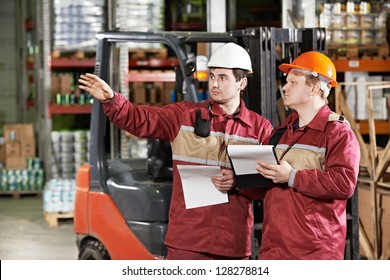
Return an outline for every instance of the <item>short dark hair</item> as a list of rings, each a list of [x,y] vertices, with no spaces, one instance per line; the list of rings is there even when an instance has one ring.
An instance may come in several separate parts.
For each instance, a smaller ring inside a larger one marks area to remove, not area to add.
[[[238,68],[234,68],[232,69],[233,73],[234,77],[235,77],[237,82],[241,80],[243,78],[244,78],[248,77],[249,73],[249,71],[247,70],[242,69]]]
[[[235,77],[236,82],[240,81],[243,78],[245,78],[249,76],[250,74],[251,73],[247,70],[239,68],[232,68],[232,72],[234,77]],[[221,67],[213,67],[209,69],[216,69]]]

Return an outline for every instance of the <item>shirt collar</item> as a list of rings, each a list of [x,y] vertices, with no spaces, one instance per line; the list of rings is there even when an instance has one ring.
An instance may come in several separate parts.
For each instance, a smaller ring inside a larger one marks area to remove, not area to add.
[[[250,112],[245,105],[244,101],[241,98],[240,101],[240,112],[231,117],[234,118],[236,118],[241,120],[243,122],[250,127],[252,126],[250,114]],[[226,114],[223,110],[219,105],[219,104],[210,99],[211,109],[211,113],[214,115],[222,115]]]

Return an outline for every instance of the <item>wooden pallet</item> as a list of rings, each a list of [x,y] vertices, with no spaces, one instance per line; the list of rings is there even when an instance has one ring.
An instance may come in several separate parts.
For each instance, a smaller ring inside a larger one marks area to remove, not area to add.
[[[24,191],[0,191],[0,196],[5,196],[15,198],[19,198],[27,196],[40,196],[42,195],[42,191],[40,190],[26,190]]]
[[[50,227],[58,227],[59,220],[64,219],[73,219],[74,217],[74,213],[73,211],[67,212],[50,212],[44,211],[44,217]]]
[[[327,48],[327,53],[330,57],[334,57],[359,58],[365,57],[376,58],[376,57],[381,58],[389,56],[389,48],[388,44],[328,44],[326,48]]]

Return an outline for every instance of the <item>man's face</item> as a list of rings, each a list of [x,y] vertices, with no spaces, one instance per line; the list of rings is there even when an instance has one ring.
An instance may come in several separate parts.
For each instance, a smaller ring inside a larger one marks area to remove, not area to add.
[[[242,79],[237,82],[233,74],[233,70],[224,68],[212,68],[210,70],[208,83],[210,96],[216,102],[222,104],[227,103],[231,101],[236,100],[240,98],[240,92],[245,88],[246,84],[246,78]]]
[[[310,101],[310,94],[313,88],[313,87],[307,84],[305,76],[294,73],[292,70],[288,75],[286,81],[287,83],[283,86],[284,96],[284,105],[292,109],[296,109],[298,107],[307,103]]]

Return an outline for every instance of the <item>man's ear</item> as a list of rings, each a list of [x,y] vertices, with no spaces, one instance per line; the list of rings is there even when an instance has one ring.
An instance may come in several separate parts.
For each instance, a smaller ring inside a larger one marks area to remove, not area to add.
[[[312,90],[311,90],[313,94],[316,94],[321,93],[322,95],[322,91],[319,83],[315,83],[317,84],[313,85]]]
[[[241,79],[240,84],[240,89],[241,91],[245,89],[247,85],[248,80],[247,79],[246,77],[245,77]]]

